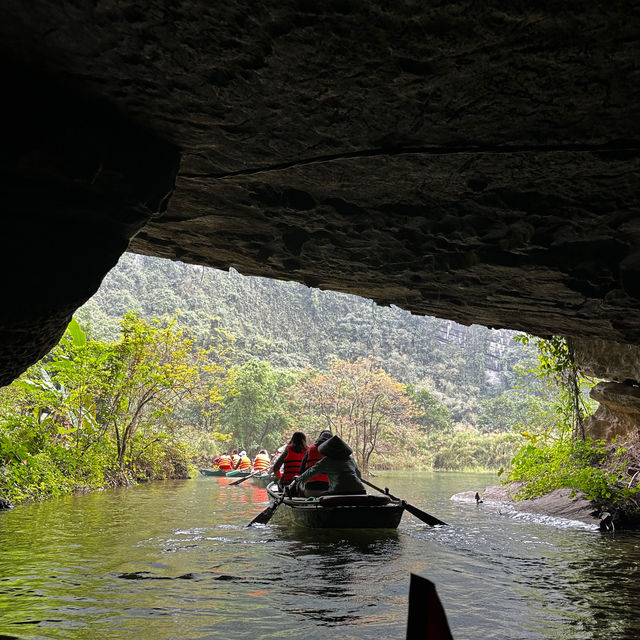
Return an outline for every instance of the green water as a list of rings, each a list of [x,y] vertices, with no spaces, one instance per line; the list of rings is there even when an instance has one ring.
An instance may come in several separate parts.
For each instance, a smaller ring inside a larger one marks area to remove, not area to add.
[[[404,639],[410,572],[417,573],[435,582],[456,639],[634,639],[640,637],[640,536],[634,534],[603,535],[578,524],[501,512],[487,505],[464,504],[450,500],[452,493],[481,489],[497,480],[488,474],[383,474],[373,481],[450,524],[446,527],[430,528],[406,513],[397,531],[310,531],[292,528],[277,514],[266,527],[244,528],[266,505],[266,492],[246,482],[230,488],[226,479],[204,477],[59,499],[0,512],[0,638],[128,639],[151,640],[218,638]]]

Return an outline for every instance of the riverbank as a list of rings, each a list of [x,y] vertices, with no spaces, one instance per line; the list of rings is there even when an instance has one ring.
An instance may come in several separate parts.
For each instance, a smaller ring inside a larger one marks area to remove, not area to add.
[[[515,496],[522,487],[524,483],[511,483],[504,485],[486,487],[482,492],[478,492],[481,504],[487,507],[501,510],[506,509],[517,512],[535,514],[576,521],[599,528],[606,517],[599,507],[580,492],[576,492],[567,488],[557,489],[543,496],[530,499],[518,500]],[[472,504],[477,504],[475,491],[466,491],[452,495],[451,500]]]

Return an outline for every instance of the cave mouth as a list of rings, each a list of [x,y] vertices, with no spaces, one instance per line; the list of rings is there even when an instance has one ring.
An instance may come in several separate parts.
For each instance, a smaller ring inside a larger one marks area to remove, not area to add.
[[[6,297],[0,315],[0,384],[7,384],[55,345],[74,311],[98,289],[101,280],[125,250],[351,293],[416,313],[544,335],[569,336],[591,372],[615,383],[639,379],[637,349],[640,342],[640,229],[637,224],[637,197],[640,171],[637,64],[640,48],[632,9],[589,5],[574,13],[548,6],[537,11],[508,2],[479,7],[460,1],[437,7],[359,3],[262,3],[251,11],[234,2],[211,8],[202,0],[192,0],[179,8],[109,7],[10,4],[0,27],[0,52],[7,100],[0,176],[6,214],[0,244]]]

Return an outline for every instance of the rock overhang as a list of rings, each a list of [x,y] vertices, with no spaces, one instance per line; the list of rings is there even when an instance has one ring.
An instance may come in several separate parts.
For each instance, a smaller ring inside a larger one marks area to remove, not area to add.
[[[44,253],[54,237],[57,250],[45,260],[33,259],[46,278],[14,274],[10,300],[0,323],[6,349],[2,359],[5,383],[50,348],[74,309],[95,291],[102,277],[125,248],[138,252],[354,293],[420,313],[494,326],[630,345],[640,345],[640,224],[637,216],[640,170],[638,8],[631,2],[605,7],[572,3],[542,8],[511,2],[394,3],[348,0],[209,4],[203,0],[175,2],[132,2],[8,4],[1,28],[4,57],[19,74],[10,82],[15,121],[5,123],[15,142],[2,161],[8,217],[15,227],[4,239],[5,274],[22,261],[29,245]],[[33,136],[33,120],[41,121],[39,136]],[[69,110],[79,99],[87,111]]]

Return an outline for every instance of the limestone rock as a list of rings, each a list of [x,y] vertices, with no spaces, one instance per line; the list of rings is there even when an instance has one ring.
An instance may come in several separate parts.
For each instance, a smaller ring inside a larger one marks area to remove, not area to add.
[[[45,0],[35,3],[6,0],[0,26],[5,116],[1,166],[4,220],[0,248],[5,287],[0,322],[0,384],[5,384],[54,345],[74,309],[91,295],[127,245],[133,251],[353,293],[418,313],[547,335],[551,333],[640,345],[640,224],[637,216],[640,156],[638,3],[547,3],[541,6],[507,0],[479,3],[466,0],[438,3],[337,0],[210,1],[104,0],[99,3]]]
[[[514,496],[521,487],[522,483],[512,483],[505,485],[486,487],[482,495],[483,504],[489,507],[496,507],[507,506],[515,512],[537,514],[578,521],[599,527],[600,519],[598,508],[580,492],[574,492],[566,488],[555,490],[544,496],[525,500],[514,500]],[[469,491],[452,495],[453,500],[475,503],[475,492]]]
[[[591,391],[591,397],[600,403],[595,413],[586,420],[585,427],[585,434],[595,439],[610,440],[616,436],[624,436],[640,428],[640,387],[610,382],[599,382]]]

